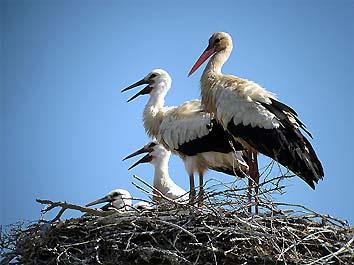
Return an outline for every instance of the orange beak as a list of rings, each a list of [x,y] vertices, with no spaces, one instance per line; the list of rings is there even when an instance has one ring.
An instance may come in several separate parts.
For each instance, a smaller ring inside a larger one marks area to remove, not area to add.
[[[188,75],[188,77],[192,75],[209,57],[215,53],[215,49],[214,47],[210,47],[208,46],[198,59],[190,71]]]

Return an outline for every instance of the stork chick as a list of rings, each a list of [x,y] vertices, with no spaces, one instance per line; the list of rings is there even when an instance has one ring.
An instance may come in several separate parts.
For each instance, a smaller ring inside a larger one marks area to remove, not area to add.
[[[102,203],[109,202],[100,209],[105,210],[111,210],[113,209],[120,210],[124,211],[131,210],[132,206],[132,199],[131,195],[127,190],[121,189],[116,189],[111,191],[105,196],[92,202],[85,205],[87,207]]]
[[[163,145],[159,144],[155,141],[152,141],[137,151],[129,155],[125,158],[123,160],[133,157],[143,153],[148,153],[142,158],[131,166],[128,170],[129,170],[142,163],[151,163],[154,167],[154,172],[153,187],[166,197],[173,200],[184,203],[188,202],[188,193],[183,189],[176,184],[172,179],[169,174],[168,165],[171,153],[171,152],[165,149]],[[155,195],[152,199],[157,203],[161,202],[161,197],[154,191]]]
[[[133,208],[137,210],[148,210],[153,209],[153,206],[147,202],[146,201],[142,201],[138,202],[133,205],[132,203],[132,199],[131,195],[127,190],[121,189],[115,189],[110,192],[104,197],[90,203],[85,206],[87,207],[92,206],[98,204],[106,202],[108,202],[109,203],[100,208],[102,209],[101,210],[107,211],[111,210],[128,211],[133,209]]]

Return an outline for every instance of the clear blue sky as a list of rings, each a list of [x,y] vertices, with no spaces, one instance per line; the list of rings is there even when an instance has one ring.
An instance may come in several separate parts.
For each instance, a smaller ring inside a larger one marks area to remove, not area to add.
[[[234,38],[234,50],[223,71],[254,80],[276,94],[284,102],[295,108],[314,136],[313,144],[325,168],[325,177],[314,192],[301,180],[294,179],[281,200],[305,205],[318,211],[354,222],[354,179],[352,165],[353,134],[354,74],[354,1],[205,1],[19,1],[1,0],[1,148],[1,199],[0,224],[9,224],[21,219],[37,220],[41,207],[35,203],[35,198],[46,198],[84,204],[117,187],[128,189],[134,196],[143,197],[131,184],[133,173],[126,171],[131,162],[121,162],[123,157],[147,142],[141,120],[142,109],[148,98],[142,97],[131,103],[125,103],[129,95],[119,93],[122,88],[138,80],[155,67],[168,70],[174,80],[165,104],[174,105],[199,97],[200,70],[187,79],[188,71],[207,44],[208,37],[215,31],[228,31]],[[170,173],[177,183],[187,189],[188,181],[181,161],[174,157],[170,164]],[[153,173],[151,165],[142,165],[133,172],[151,182]],[[216,176],[212,171],[207,177]]]

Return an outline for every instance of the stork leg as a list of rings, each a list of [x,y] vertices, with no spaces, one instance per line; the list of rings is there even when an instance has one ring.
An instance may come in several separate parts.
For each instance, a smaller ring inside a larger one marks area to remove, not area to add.
[[[254,173],[255,197],[255,213],[258,214],[259,214],[258,203],[259,205],[259,197],[258,199],[259,191],[259,177],[260,179],[258,164],[257,153],[253,153],[254,158],[253,163],[254,161]]]
[[[195,189],[194,176],[192,172],[189,176],[190,184],[190,186],[189,201],[191,205],[194,204],[196,192]]]
[[[199,172],[199,186],[198,203],[198,207],[202,207],[203,206],[204,194],[204,189],[203,176],[203,172]]]
[[[258,165],[257,154],[256,152],[248,151],[247,155],[248,157],[249,171],[248,192],[248,201],[250,205],[248,208],[248,212],[252,213],[252,190],[254,186],[255,194],[255,200],[254,198],[255,206],[255,213],[258,214],[259,212],[258,206],[259,202],[258,200],[259,188],[259,170]]]
[[[248,191],[247,193],[248,197],[248,201],[249,205],[248,210],[249,213],[252,213],[252,192],[253,182],[252,173],[254,170],[253,155],[252,151],[249,150],[247,153],[248,162],[249,170],[248,187]]]
[[[248,208],[248,212],[251,213],[252,213],[252,185],[253,183],[251,179],[249,177],[248,182],[248,204],[249,204]]]

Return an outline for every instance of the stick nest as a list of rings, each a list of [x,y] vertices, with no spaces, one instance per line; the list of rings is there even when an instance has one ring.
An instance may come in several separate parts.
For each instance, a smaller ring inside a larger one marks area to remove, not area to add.
[[[57,207],[61,208],[59,214],[50,222],[41,221],[30,225],[16,224],[7,229],[2,229],[0,243],[2,260],[0,264],[110,264],[114,265],[145,264],[346,264],[354,264],[354,230],[347,223],[329,216],[317,213],[303,206],[272,202],[267,193],[275,188],[263,188],[260,194],[265,196],[259,198],[260,215],[247,213],[248,204],[243,192],[234,185],[223,186],[227,188],[220,190],[212,186],[207,190],[204,208],[198,208],[192,205],[169,204],[159,206],[149,210],[121,212],[113,211],[105,212],[63,202],[54,202],[47,200],[37,200],[41,203],[48,205],[44,213]],[[61,221],[60,216],[67,208],[86,213],[82,217]],[[276,178],[276,189],[280,188]],[[269,180],[263,183],[275,183]]]
[[[302,215],[282,214],[263,214],[258,216],[235,212],[226,211],[220,211],[216,214],[210,211],[203,211],[199,212],[192,209],[176,209],[172,210],[134,212],[128,213],[116,213],[106,217],[90,216],[51,223],[45,223],[32,225],[18,234],[16,240],[16,247],[12,253],[13,264],[275,264],[354,264],[353,235],[353,229],[348,226],[340,224],[329,217],[317,216],[312,213]]]

